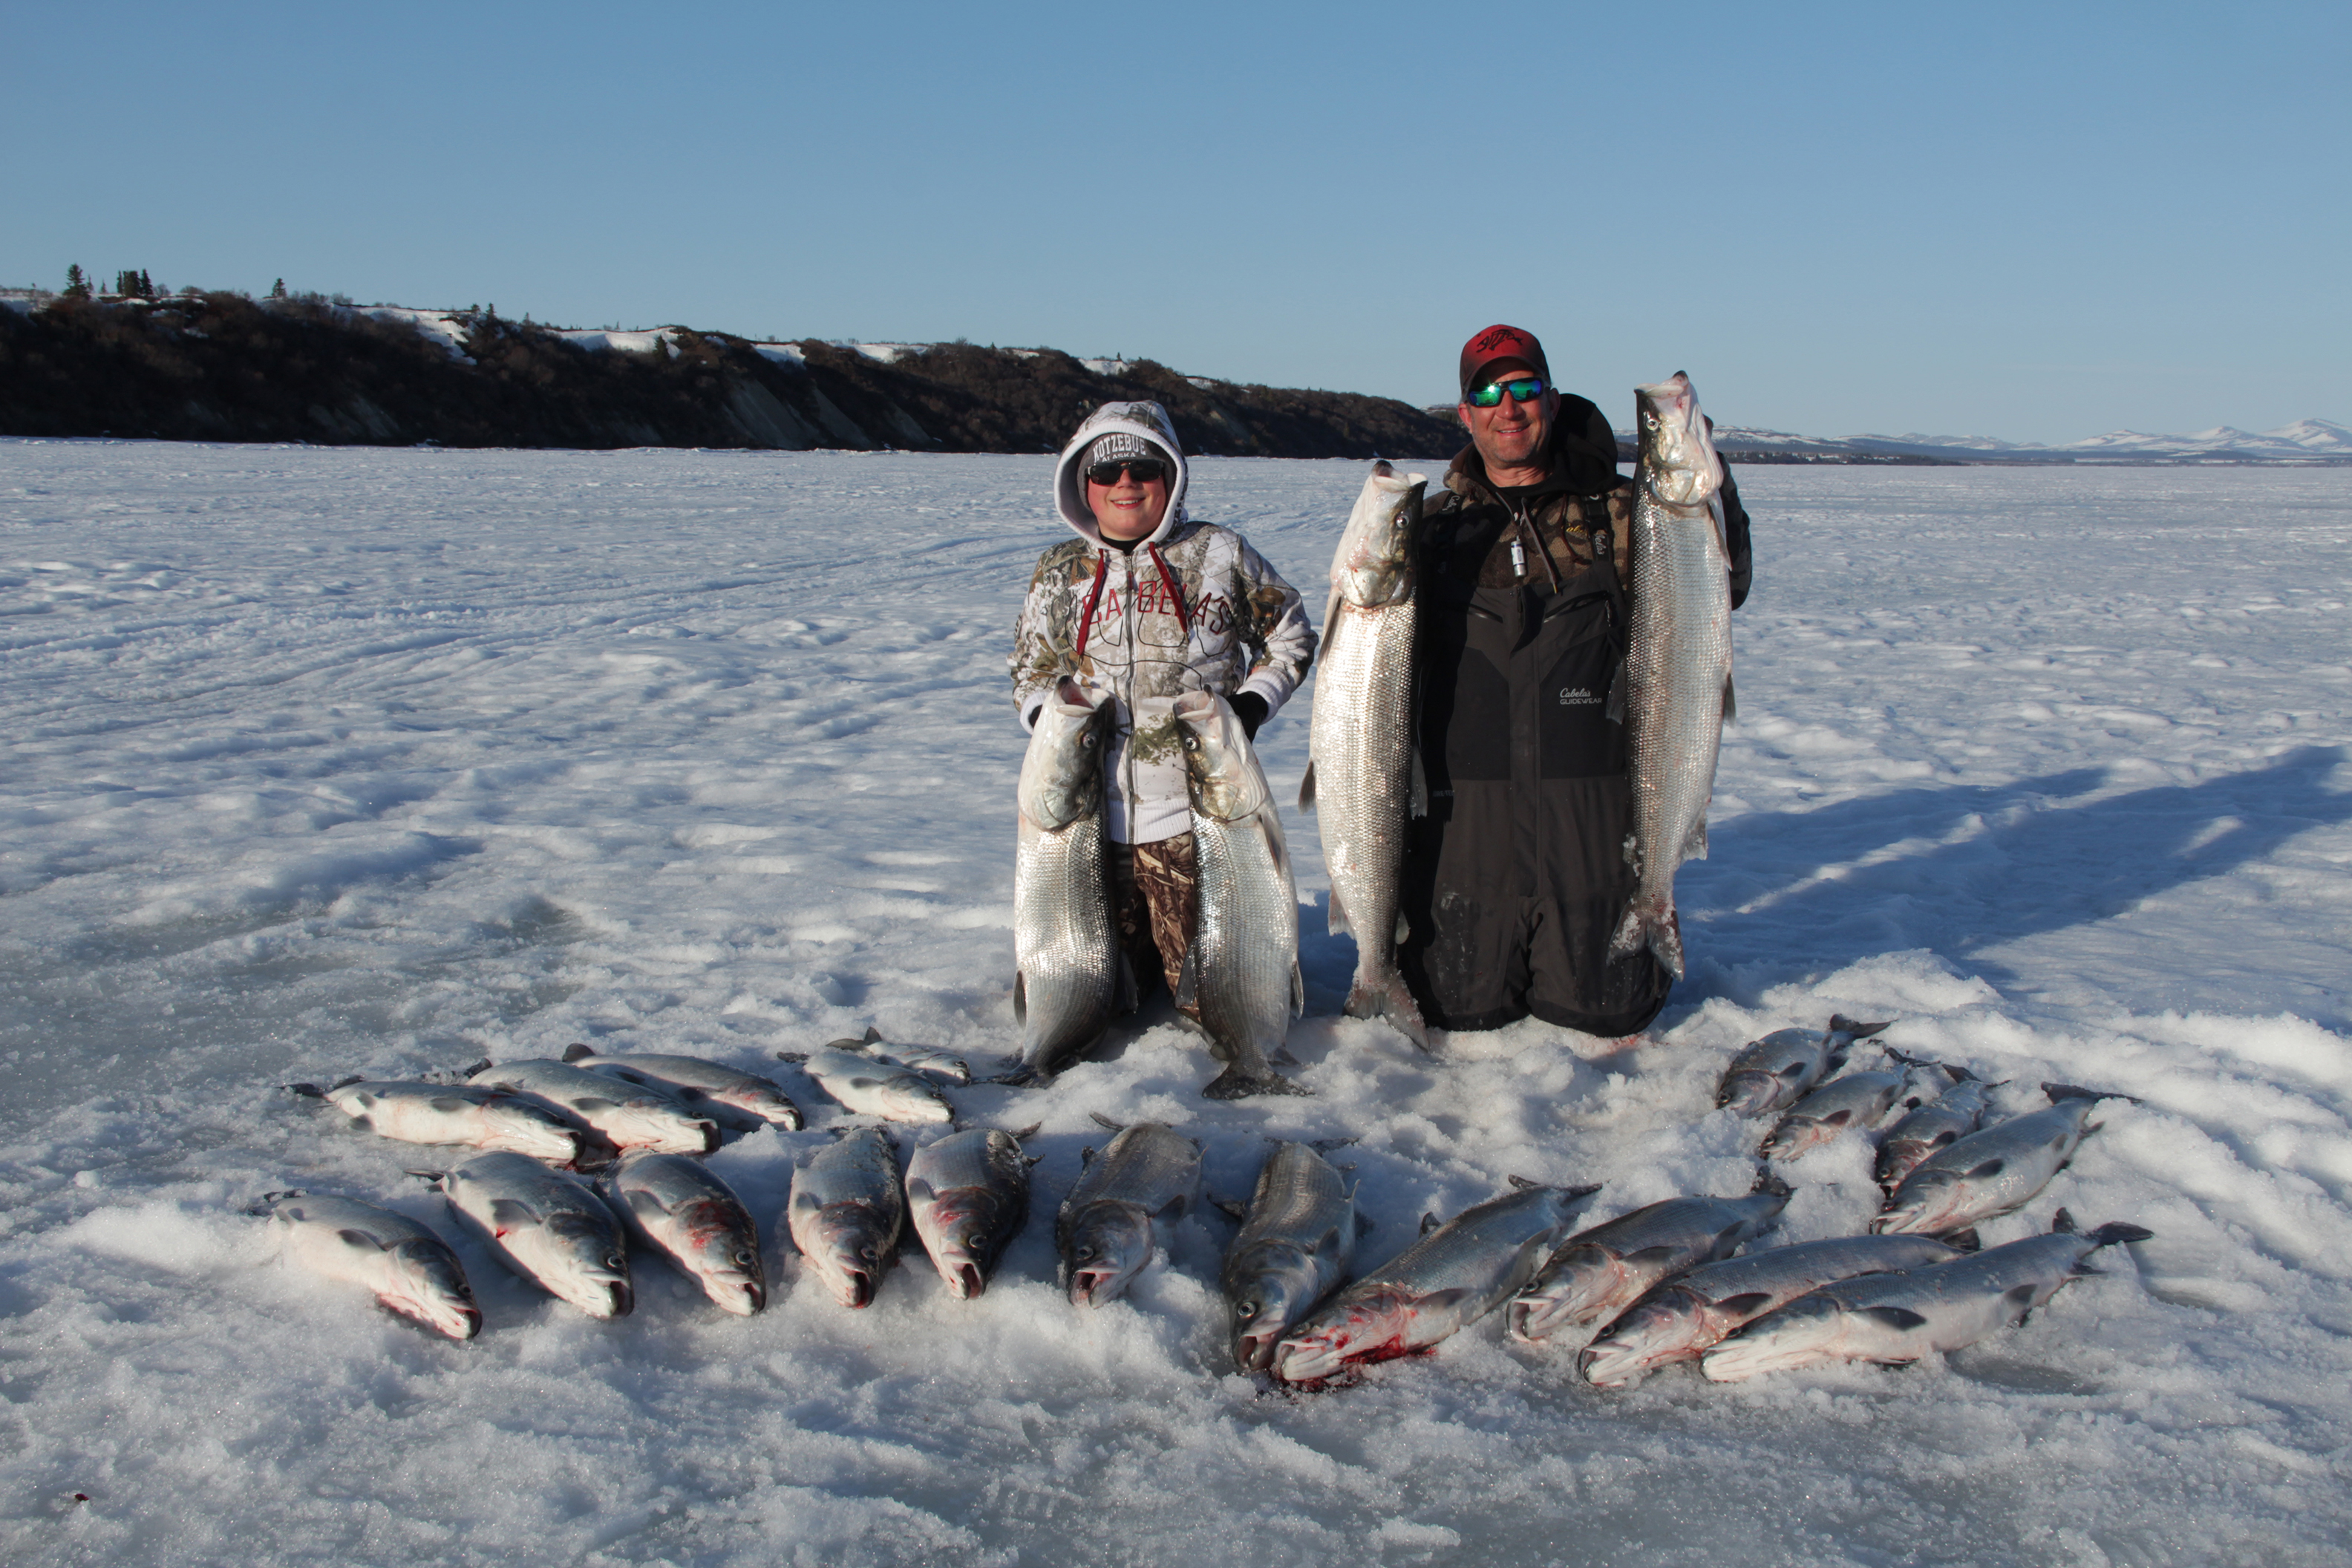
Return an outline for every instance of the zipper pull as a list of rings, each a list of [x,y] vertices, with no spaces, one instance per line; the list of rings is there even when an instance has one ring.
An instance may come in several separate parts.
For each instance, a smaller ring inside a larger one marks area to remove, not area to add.
[[[1525,552],[1522,542],[1515,536],[1511,544],[1511,555],[1516,575],[1524,577],[1526,574]]]

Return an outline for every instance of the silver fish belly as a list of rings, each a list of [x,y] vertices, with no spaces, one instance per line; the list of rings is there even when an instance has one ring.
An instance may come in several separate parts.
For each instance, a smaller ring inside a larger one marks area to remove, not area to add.
[[[1959,1258],[1966,1254],[1930,1237],[1864,1236],[1784,1246],[1697,1267],[1658,1286],[1606,1326],[1579,1355],[1579,1369],[1589,1384],[1602,1387],[1625,1387],[1659,1366],[1693,1359],[1741,1327],[1819,1287],[1865,1275],[1906,1270]]]
[[[718,1148],[721,1136],[715,1121],[694,1114],[664,1089],[621,1079],[542,1058],[485,1066],[471,1076],[470,1082],[538,1097],[606,1138],[618,1150],[646,1149],[660,1152],[707,1153]]]
[[[695,1113],[740,1131],[772,1125],[791,1131],[802,1129],[804,1121],[797,1106],[770,1079],[699,1058],[660,1054],[600,1055],[576,1045],[566,1050],[564,1062],[668,1095]]]
[[[1227,702],[1209,692],[1188,692],[1177,700],[1173,710],[1188,770],[1198,875],[1198,918],[1178,988],[1178,1003],[1194,1002],[1214,1053],[1229,1064],[1202,1091],[1210,1099],[1234,1099],[1255,1094],[1307,1092],[1275,1071],[1268,1058],[1283,1048],[1291,1018],[1303,1010],[1304,990],[1297,963],[1297,908],[1296,884],[1276,807],[1246,733]]]
[[[1737,1381],[1761,1373],[1841,1360],[1901,1364],[1958,1349],[2018,1322],[2084,1269],[2084,1260],[2098,1247],[2148,1239],[2150,1231],[2119,1221],[2080,1234],[2062,1209],[2055,1231],[1906,1273],[1874,1276],[1821,1288],[1754,1321],[1703,1353],[1702,1371],[1713,1381]]]
[[[439,1184],[455,1215],[510,1269],[593,1318],[604,1319],[629,1314],[635,1303],[625,1238],[611,1209],[584,1182],[516,1154],[492,1152],[471,1160],[439,1177]]]
[[[1308,1145],[1285,1141],[1271,1150],[1260,1173],[1248,1213],[1223,1262],[1220,1281],[1229,1310],[1233,1357],[1244,1373],[1267,1369],[1280,1337],[1345,1281],[1353,1266],[1359,1225],[1352,1195],[1339,1172]]]
[[[599,1190],[636,1237],[698,1286],[715,1305],[732,1315],[748,1316],[763,1310],[768,1296],[756,1223],[731,1187],[699,1162],[686,1155],[637,1152],[625,1157],[599,1180]]]
[[[1425,476],[1399,476],[1383,461],[1368,476],[1333,558],[1330,597],[1323,623],[1310,723],[1309,763],[1298,804],[1315,812],[1331,889],[1327,919],[1330,934],[1353,933],[1358,962],[1344,1013],[1354,1017],[1383,1016],[1423,1050],[1428,1047],[1426,1026],[1396,965],[1403,858],[1410,816],[1420,814],[1413,789],[1412,656],[1417,621],[1416,551]]]
[[[910,1123],[939,1124],[953,1121],[954,1110],[933,1081],[916,1070],[834,1045],[806,1054],[780,1052],[780,1058],[796,1063],[827,1095],[850,1111]]]
[[[1015,1016],[1023,1029],[1022,1062],[1014,1081],[1042,1081],[1094,1047],[1113,1020],[1120,1000],[1120,958],[1109,885],[1101,773],[1114,705],[1109,699],[1092,704],[1074,681],[1065,680],[1040,710],[1020,773],[1015,879]]]
[[[552,1109],[509,1090],[485,1086],[400,1082],[356,1081],[323,1091],[322,1098],[362,1127],[397,1141],[505,1151],[561,1163],[572,1163],[581,1152],[579,1133]]]
[[[1845,1074],[1814,1089],[1789,1110],[1764,1140],[1760,1152],[1766,1159],[1792,1161],[1853,1130],[1875,1128],[1892,1108],[1908,1080],[1906,1072],[1883,1070]]]
[[[849,1133],[817,1152],[795,1170],[786,1210],[788,1234],[810,1267],[843,1306],[861,1310],[873,1302],[884,1274],[894,1265],[906,1206],[894,1147],[887,1131],[866,1127]]]
[[[1160,1124],[1145,1122],[1122,1129],[1101,1152],[1091,1157],[1055,1215],[1055,1235],[1061,1284],[1073,1303],[1098,1308],[1119,1296],[1150,1261],[1155,1247],[1166,1245],[1168,1229],[1198,1204],[1202,1176],[1200,1150],[1193,1142]]]
[[[2006,1121],[1958,1139],[1915,1168],[1895,1190],[1870,1228],[1879,1234],[1911,1233],[1944,1236],[1968,1230],[1980,1221],[2011,1213],[2037,1195],[2068,1163],[2092,1127],[2086,1122],[2099,1098],[2116,1098],[2063,1085],[2044,1085],[2057,1101],[2045,1110]]]
[[[1612,942],[1612,954],[1632,953],[1646,945],[1677,982],[1685,971],[1673,884],[1680,863],[1706,856],[1706,821],[1723,722],[1732,713],[1729,568],[1723,535],[1720,494],[1724,473],[1688,378],[1679,373],[1666,383],[1636,388],[1640,458],[1630,544],[1631,575],[1624,709],[1635,819],[1631,852],[1639,886]]]
[[[961,1300],[981,1297],[1006,1247],[1020,1234],[1027,1216],[1030,1193],[1029,1163],[1013,1133],[985,1127],[953,1133],[916,1151],[905,1177],[908,1213],[916,1233],[952,1295]]]
[[[456,1340],[469,1340],[478,1332],[483,1319],[457,1257],[440,1237],[425,1226],[383,1207],[354,1199],[293,1193],[279,1195],[268,1210],[285,1260],[327,1279],[368,1289],[384,1309]]]
[[[1875,1036],[1890,1026],[1892,1020],[1866,1025],[1838,1015],[1822,1032],[1798,1028],[1779,1029],[1744,1047],[1727,1068],[1717,1089],[1717,1107],[1732,1109],[1741,1117],[1759,1117],[1789,1108],[1816,1083],[1842,1068],[1855,1041]]]
[[[1422,1237],[1400,1256],[1348,1286],[1338,1297],[1279,1339],[1271,1367],[1275,1378],[1292,1383],[1320,1382],[1349,1364],[1370,1363],[1414,1353],[1441,1342],[1510,1298],[1531,1279],[1568,1229],[1576,1205],[1598,1188],[1535,1186],[1475,1205]]]
[[[1542,1264],[1540,1271],[1509,1303],[1506,1326],[1512,1339],[1529,1343],[1541,1343],[1564,1328],[1580,1327],[1611,1319],[1659,1282],[1700,1264],[1726,1258],[1776,1220],[1789,1195],[1785,1186],[1734,1198],[1698,1196],[1675,1198],[1650,1205],[1573,1235]]]
[[[1874,1179],[1890,1194],[1917,1166],[1961,1137],[1978,1131],[1989,1108],[1987,1083],[1970,1078],[1950,1086],[1939,1098],[1916,1107],[1892,1126],[1880,1142],[1874,1169]]]

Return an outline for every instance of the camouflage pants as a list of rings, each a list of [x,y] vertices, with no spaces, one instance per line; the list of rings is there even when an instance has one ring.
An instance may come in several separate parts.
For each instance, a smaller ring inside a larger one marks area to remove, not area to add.
[[[1150,976],[1155,971],[1162,976],[1171,994],[1175,993],[1198,917],[1198,874],[1193,835],[1189,832],[1143,845],[1109,844],[1109,866],[1120,943],[1136,977],[1139,993],[1149,992]],[[1197,1019],[1197,1007],[1183,1009]]]

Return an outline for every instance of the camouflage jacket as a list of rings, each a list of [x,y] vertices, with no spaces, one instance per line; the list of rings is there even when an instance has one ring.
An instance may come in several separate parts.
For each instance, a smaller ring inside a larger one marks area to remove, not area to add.
[[[1046,550],[1037,564],[1017,626],[1010,667],[1015,701],[1024,726],[1030,726],[1058,679],[1067,675],[1115,700],[1115,740],[1106,758],[1107,828],[1117,842],[1148,843],[1192,830],[1189,793],[1172,709],[1175,697],[1188,690],[1258,693],[1273,714],[1306,676],[1317,643],[1298,595],[1236,531],[1183,516],[1184,467],[1165,415],[1154,404],[1112,404],[1087,421],[1063,455],[1055,483],[1060,511],[1077,537]],[[1104,543],[1073,482],[1077,457],[1107,429],[1137,433],[1170,454],[1174,469],[1168,511],[1155,534],[1125,551]]]

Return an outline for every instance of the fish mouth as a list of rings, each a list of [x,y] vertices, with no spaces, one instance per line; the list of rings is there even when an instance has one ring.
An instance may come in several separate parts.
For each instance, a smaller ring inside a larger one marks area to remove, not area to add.
[[[1629,1386],[1643,1379],[1653,1359],[1630,1344],[1601,1341],[1583,1349],[1577,1357],[1578,1373],[1589,1385],[1615,1389]]]
[[[634,1292],[632,1284],[624,1279],[607,1282],[605,1286],[608,1308],[604,1316],[614,1318],[630,1315],[634,1309]]]
[[[1264,1372],[1271,1368],[1279,1342],[1278,1331],[1269,1330],[1235,1334],[1233,1343],[1233,1356],[1237,1368],[1244,1372]]]
[[[1339,1372],[1346,1361],[1343,1346],[1323,1342],[1286,1341],[1280,1342],[1269,1357],[1269,1370],[1276,1378],[1286,1383],[1301,1384],[1320,1382]]]
[[[731,1315],[751,1316],[763,1310],[767,1301],[765,1287],[759,1281],[745,1279],[738,1281],[721,1281],[709,1293],[716,1305]]]
[[[969,1300],[981,1297],[985,1289],[985,1279],[979,1266],[975,1262],[967,1261],[957,1264],[947,1275],[947,1283],[957,1299]]]
[[[1098,1308],[1116,1298],[1124,1280],[1119,1271],[1107,1268],[1083,1268],[1073,1272],[1069,1288],[1069,1299],[1073,1304]]]
[[[839,1292],[844,1306],[856,1310],[861,1310],[869,1306],[875,1299],[875,1287],[873,1278],[864,1270],[854,1269],[845,1271]]]
[[[1759,1115],[1770,1107],[1777,1094],[1778,1080],[1768,1075],[1752,1072],[1742,1072],[1726,1082],[1718,1094],[1717,1109],[1731,1109],[1738,1116],[1749,1117]]]
[[[1543,1344],[1562,1328],[1590,1321],[1590,1315],[1581,1297],[1548,1300],[1513,1300],[1506,1309],[1506,1331],[1513,1341],[1527,1344]]]

